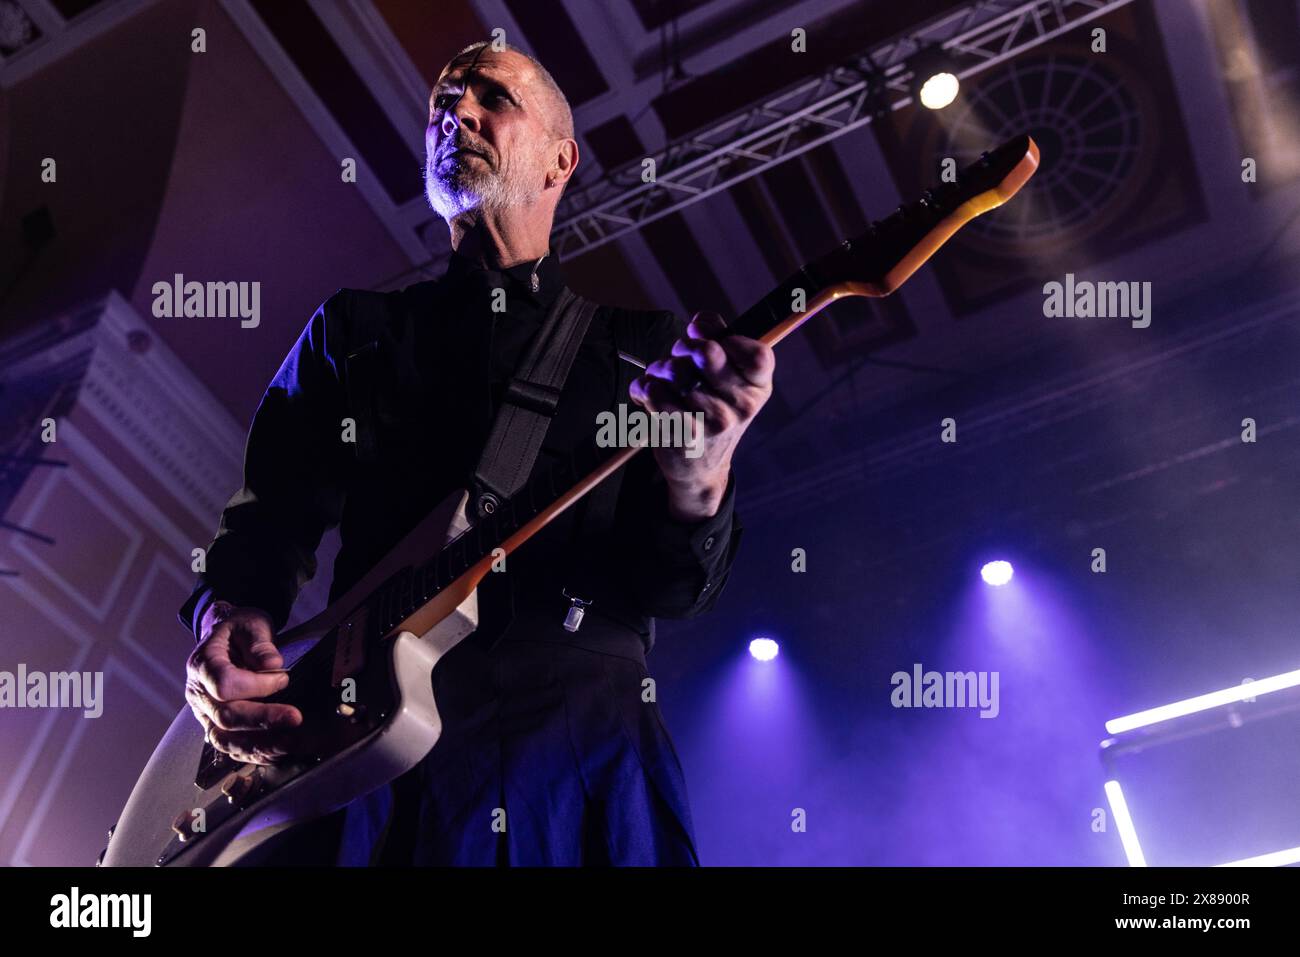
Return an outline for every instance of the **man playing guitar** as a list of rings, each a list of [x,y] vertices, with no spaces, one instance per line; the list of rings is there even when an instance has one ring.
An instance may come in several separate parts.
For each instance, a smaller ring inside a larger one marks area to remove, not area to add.
[[[691,618],[713,607],[741,539],[731,462],[738,442],[773,390],[774,351],[756,339],[725,335],[721,316],[699,312],[684,329],[671,313],[600,308],[585,335],[546,436],[542,460],[593,436],[597,414],[629,396],[647,412],[702,413],[703,430],[692,450],[659,446],[628,464],[615,502],[557,520],[482,586],[483,623],[433,670],[444,734],[420,766],[269,853],[264,862],[364,864],[698,864],[682,770],[658,709],[645,665],[655,617]],[[515,367],[564,284],[549,243],[556,206],[580,159],[568,102],[544,67],[513,47],[478,43],[466,48],[445,67],[432,93],[426,137],[427,200],[449,225],[452,253],[445,277],[389,295],[341,290],[318,309],[266,392],[250,431],[243,486],[226,507],[203,574],[179,615],[199,641],[187,667],[186,698],[213,748],[242,762],[270,765],[292,754],[303,714],[289,704],[262,701],[290,684],[276,640],[300,587],[316,573],[315,550],[325,529],[339,524],[343,546],[334,567],[331,601],[355,582],[444,494],[466,483]],[[362,296],[386,316],[373,421],[356,423],[372,452],[361,460],[340,436],[356,386],[342,344]],[[645,341],[644,359],[672,353],[629,379],[618,337],[631,327]],[[585,613],[575,631],[561,625],[578,605]],[[490,307],[504,289],[504,312]]]

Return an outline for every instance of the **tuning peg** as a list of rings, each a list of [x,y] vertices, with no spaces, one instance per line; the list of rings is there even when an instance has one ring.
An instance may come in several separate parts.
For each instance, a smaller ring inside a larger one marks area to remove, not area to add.
[[[231,774],[222,782],[221,791],[231,804],[240,804],[254,788],[255,784],[256,767],[251,765],[243,768],[239,771]]]
[[[352,704],[344,702],[340,702],[336,707],[336,714],[354,723],[358,721],[364,716],[365,710],[364,706],[360,704]]]
[[[193,836],[191,815],[191,811],[184,811],[175,818],[171,826],[178,840],[183,843]]]

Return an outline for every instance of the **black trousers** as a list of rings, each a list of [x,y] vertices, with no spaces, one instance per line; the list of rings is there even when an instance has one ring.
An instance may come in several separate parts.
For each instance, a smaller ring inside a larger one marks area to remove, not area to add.
[[[435,668],[432,679],[444,733],[429,755],[415,768],[313,828],[316,862],[343,865],[451,866],[698,865],[683,771],[654,697],[639,638],[631,630],[583,623],[581,647],[559,627],[516,627],[493,647],[471,634]],[[338,842],[334,861],[323,859],[328,844]]]

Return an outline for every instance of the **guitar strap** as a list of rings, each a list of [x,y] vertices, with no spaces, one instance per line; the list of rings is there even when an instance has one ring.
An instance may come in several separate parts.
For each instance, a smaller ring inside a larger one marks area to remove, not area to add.
[[[525,484],[534,465],[575,357],[598,306],[562,287],[506,391],[473,476],[471,492],[471,507],[478,518],[491,514]]]

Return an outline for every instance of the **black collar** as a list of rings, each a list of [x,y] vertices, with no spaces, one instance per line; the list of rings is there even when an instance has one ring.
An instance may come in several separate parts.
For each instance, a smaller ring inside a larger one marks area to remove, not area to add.
[[[565,284],[557,253],[549,252],[538,265],[536,259],[503,269],[483,266],[452,250],[444,278],[454,281],[476,280],[489,287],[506,287],[510,294],[525,295],[540,304],[549,304]],[[534,292],[531,288],[531,278],[535,268],[538,280],[538,289]]]

